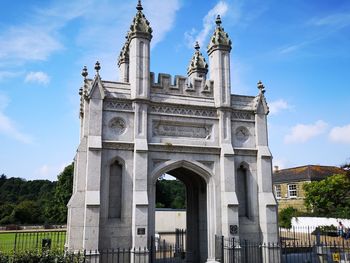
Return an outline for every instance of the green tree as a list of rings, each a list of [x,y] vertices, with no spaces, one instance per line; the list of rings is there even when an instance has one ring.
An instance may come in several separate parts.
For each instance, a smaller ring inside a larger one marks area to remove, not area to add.
[[[162,178],[160,178],[156,183],[156,207],[159,208],[165,208],[182,209],[186,208],[186,191],[185,186],[181,181],[177,180],[166,180]]]
[[[41,211],[39,206],[35,201],[25,200],[18,204],[13,210],[11,215],[10,216],[12,219],[14,223],[21,224],[37,224],[42,223]]]
[[[317,181],[305,184],[303,187],[305,191],[305,204],[308,209],[318,216],[334,217],[345,218],[350,218],[350,178],[346,175],[341,174],[337,174],[320,181]]]
[[[63,172],[58,175],[58,179],[52,200],[46,204],[45,211],[45,215],[49,223],[66,223],[67,219],[67,204],[72,194],[73,186],[73,182],[74,164],[72,163],[64,168]]]

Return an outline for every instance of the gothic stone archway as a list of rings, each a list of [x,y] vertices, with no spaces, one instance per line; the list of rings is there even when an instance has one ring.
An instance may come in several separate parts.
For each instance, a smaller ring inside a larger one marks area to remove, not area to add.
[[[149,211],[153,210],[150,192],[153,185],[153,173],[162,168],[175,174],[186,167],[186,174],[192,175],[188,170],[205,179],[206,186],[207,228],[207,261],[215,261],[214,235],[238,238],[248,237],[254,241],[277,242],[276,202],[272,193],[271,173],[272,175],[271,154],[268,147],[267,124],[268,109],[264,94],[265,89],[262,83],[258,83],[258,96],[231,95],[230,68],[231,42],[221,25],[220,16],[216,21],[216,27],[208,47],[208,64],[197,44],[188,69],[188,77],[175,76],[174,82],[169,74],[159,74],[157,79],[150,70],[150,44],[152,37],[150,24],[145,17],[139,4],[126,41],[119,58],[120,82],[102,80],[100,76],[101,65],[96,62],[94,78],[89,79],[86,67],[82,73],[84,79],[80,94],[80,142],[75,159],[74,188],[72,197],[68,205],[67,246],[69,250],[90,250],[123,247],[146,247],[153,228]],[[237,185],[243,185],[251,190],[250,203],[245,202],[243,193],[237,199]],[[246,163],[249,167],[248,174],[238,170],[240,163]],[[171,167],[169,162],[175,163],[181,161],[181,166]],[[245,175],[249,175],[242,184],[238,181]],[[248,220],[240,220],[239,211]],[[249,182],[254,182],[254,188],[248,187]],[[198,181],[198,191],[203,183]],[[255,228],[254,234],[247,232]]]
[[[165,171],[182,182],[186,188],[187,206],[186,211],[187,214],[186,219],[186,262],[206,262],[208,254],[208,244],[207,239],[208,235],[207,228],[207,183],[204,177],[182,165],[185,162],[181,161],[171,168],[169,166],[165,169],[161,169],[161,171]],[[155,226],[155,181],[153,181],[153,186],[149,188],[149,196],[151,197],[149,209],[149,226],[150,236],[154,235],[155,228],[150,226]],[[200,170],[197,166],[196,170]],[[157,175],[160,171],[158,171]]]

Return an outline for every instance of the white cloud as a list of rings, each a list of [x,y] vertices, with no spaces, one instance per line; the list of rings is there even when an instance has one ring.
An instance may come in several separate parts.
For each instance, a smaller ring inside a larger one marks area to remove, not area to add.
[[[305,46],[309,44],[311,42],[309,41],[305,41],[295,44],[288,45],[283,47],[279,48],[279,54],[287,54],[295,52],[301,49]]]
[[[0,36],[0,46],[2,47],[0,50],[0,59],[11,62],[20,63],[28,61],[46,60],[51,53],[55,51],[59,50],[63,48],[62,44],[57,40],[45,26],[22,26],[10,28]]]
[[[50,77],[45,73],[41,71],[37,71],[39,72],[30,72],[26,75],[25,80],[25,82],[29,82],[36,83],[34,82],[41,84],[47,85],[50,81]]]
[[[31,10],[31,16],[25,23],[11,26],[4,30],[0,34],[0,59],[9,65],[20,65],[29,61],[46,61],[52,53],[64,49],[64,45],[60,39],[59,31],[70,21],[85,14],[89,9],[91,2],[90,0],[82,1],[75,0],[77,1],[65,2],[58,2],[54,5],[43,7],[41,9]]]
[[[331,129],[330,134],[329,132],[329,137],[331,141],[339,143],[343,143],[350,144],[350,124],[347,124],[349,125],[335,127]]]
[[[342,28],[350,25],[350,14],[349,12],[347,13],[339,13],[330,15],[320,18],[314,18],[309,22],[311,25],[320,26],[334,26],[340,28]]]
[[[153,31],[153,37],[151,43],[152,47],[156,46],[159,42],[163,40],[167,32],[169,32],[173,27],[175,22],[176,12],[180,9],[181,5],[179,0],[169,0],[165,1],[153,0],[146,0],[143,4],[147,9],[147,13],[146,15],[151,24]]]
[[[296,126],[292,127],[290,134],[287,134],[284,139],[285,143],[303,143],[311,139],[312,138],[324,133],[328,125],[328,124],[321,120],[320,120],[312,124],[297,124]]]
[[[10,101],[8,97],[2,94],[0,94],[0,112],[2,112],[8,105]]]
[[[16,77],[22,74],[22,72],[6,71],[0,71],[0,81],[4,80],[4,79]]]
[[[282,169],[284,169],[288,167],[288,161],[285,159],[277,159],[273,158],[273,168],[275,171],[275,168]]]
[[[71,163],[72,162],[65,162],[58,165],[54,165],[44,164],[37,169],[36,168],[35,175],[38,176],[34,179],[45,179],[53,181],[55,181],[57,180],[57,176],[63,171],[65,167]]]
[[[50,170],[49,166],[45,164],[46,165],[41,166],[37,171],[37,174],[44,178],[48,176],[49,174],[49,170]]]
[[[270,114],[277,114],[281,111],[283,110],[290,109],[290,105],[284,100],[282,99],[280,99],[269,103],[269,106]]]
[[[224,17],[225,16],[228,10],[228,5],[227,3],[223,1],[219,1],[205,16],[203,19],[203,25],[202,29],[199,32],[195,29],[190,30],[192,31],[185,32],[185,39],[187,43],[188,47],[193,47],[196,40],[197,41],[198,41],[201,46],[204,44],[209,34],[213,29],[215,25],[215,19],[218,14],[222,17]]]
[[[32,141],[31,137],[26,134],[25,134],[18,130],[15,124],[4,112],[9,103],[9,98],[4,95],[0,94],[0,133],[1,133],[18,141],[28,144],[28,143],[32,143]]]

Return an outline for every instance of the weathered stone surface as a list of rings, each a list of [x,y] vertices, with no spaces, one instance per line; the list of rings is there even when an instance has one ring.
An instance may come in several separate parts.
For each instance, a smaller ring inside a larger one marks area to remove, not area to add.
[[[146,247],[155,230],[155,184],[158,176],[168,173],[183,181],[188,190],[187,195],[187,237],[188,251],[195,262],[215,262],[215,235],[268,242],[277,242],[276,203],[272,193],[271,172],[271,154],[268,147],[266,118],[268,109],[261,84],[259,84],[260,93],[256,96],[231,95],[230,68],[230,56],[231,42],[219,22],[209,46],[209,80],[205,76],[207,66],[200,53],[196,53],[190,66],[190,77],[176,76],[173,84],[169,74],[160,74],[156,84],[150,70],[150,49],[151,31],[147,20],[139,8],[131,29],[127,45],[122,49],[128,48],[129,59],[118,65],[126,64],[120,82],[104,81],[98,75],[92,80],[85,77],[81,109],[81,142],[75,159],[74,190],[69,206],[67,245],[69,249],[101,249],[123,247]],[[110,204],[115,197],[122,198],[117,204]],[[114,188],[111,184],[120,181],[121,187]],[[113,177],[113,171],[118,171],[118,179]],[[113,194],[113,188],[119,191]],[[117,162],[118,168],[113,167]]]

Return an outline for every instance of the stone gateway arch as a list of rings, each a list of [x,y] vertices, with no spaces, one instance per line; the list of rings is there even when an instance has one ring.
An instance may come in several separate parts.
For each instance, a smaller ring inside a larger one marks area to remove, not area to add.
[[[243,96],[231,93],[230,72],[230,61],[231,41],[221,25],[220,16],[216,20],[216,26],[207,49],[208,65],[197,43],[187,71],[188,77],[159,74],[156,80],[150,69],[150,44],[152,37],[152,30],[139,1],[137,10],[118,60],[120,82],[102,80],[99,74],[100,64],[96,62],[94,78],[88,78],[87,68],[83,69],[84,84],[81,90],[80,113],[81,127],[80,142],[75,159],[74,185],[73,194],[68,204],[67,249],[71,251],[119,248],[130,248],[147,247],[155,231],[155,181],[166,172],[184,182],[187,192],[187,262],[215,262],[215,235],[222,235],[226,237],[269,243],[278,241],[276,202],[272,192],[272,157],[268,147],[267,122],[268,107],[265,100],[263,83],[258,82],[258,96]]]

